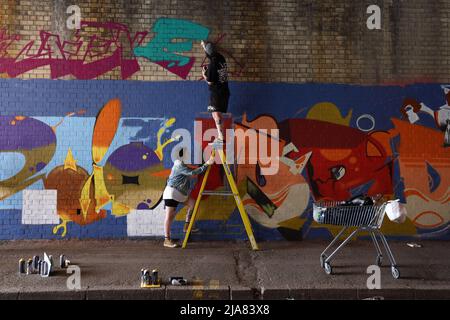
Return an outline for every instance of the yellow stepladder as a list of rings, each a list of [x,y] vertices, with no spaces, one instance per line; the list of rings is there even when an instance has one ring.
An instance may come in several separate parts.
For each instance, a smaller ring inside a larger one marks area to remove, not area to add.
[[[235,200],[238,209],[253,250],[259,250],[259,249],[254,236],[250,220],[246,212],[235,181],[226,159],[226,157],[222,145],[218,145],[212,144],[213,148],[212,153],[213,158],[217,149],[218,153],[227,178],[228,183],[231,189],[231,192],[225,192],[221,191],[217,192],[204,190],[210,173],[211,166],[208,167],[202,182],[198,197],[197,198],[192,215],[183,243],[182,248],[186,248],[188,240],[196,218],[200,204],[203,195],[208,195],[212,196],[216,195],[225,196],[233,196]]]

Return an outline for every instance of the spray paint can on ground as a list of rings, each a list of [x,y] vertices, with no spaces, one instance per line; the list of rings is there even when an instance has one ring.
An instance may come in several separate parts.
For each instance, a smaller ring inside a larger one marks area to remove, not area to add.
[[[149,285],[150,283],[151,278],[150,275],[149,271],[146,269],[142,269],[141,272],[141,283],[144,285]]]
[[[40,260],[38,262],[38,274],[41,275],[42,270],[42,266],[43,262],[44,261]]]
[[[32,266],[33,262],[32,259],[30,259],[27,261],[26,268],[26,274],[28,275],[32,274],[33,270],[32,271]]]
[[[156,285],[157,285],[159,281],[158,278],[158,271],[159,270],[155,269],[152,271],[151,280],[151,284]]]
[[[38,271],[38,265],[40,258],[39,260],[39,256],[33,256],[33,271],[36,272]]]
[[[42,260],[41,266],[41,270],[40,274],[43,278],[44,277],[48,276],[49,268],[49,266],[47,262],[43,261]]]
[[[20,259],[19,262],[19,273],[21,274],[25,274],[26,272],[26,263],[24,259]]]
[[[59,258],[60,266],[61,269],[66,267],[66,262],[65,255],[60,255],[60,260]]]

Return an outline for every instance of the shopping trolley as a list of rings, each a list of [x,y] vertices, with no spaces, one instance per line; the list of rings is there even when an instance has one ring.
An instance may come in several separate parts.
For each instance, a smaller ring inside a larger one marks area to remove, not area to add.
[[[332,274],[332,269],[331,262],[335,255],[358,233],[362,231],[368,231],[373,241],[377,253],[376,262],[378,266],[382,266],[382,252],[377,237],[378,236],[382,243],[385,249],[391,265],[391,270],[392,276],[396,279],[400,278],[400,273],[397,267],[395,259],[386,238],[380,230],[385,214],[386,202],[381,202],[376,198],[373,205],[356,205],[345,202],[330,201],[318,202],[313,204],[313,217],[316,222],[323,224],[328,224],[332,225],[343,226],[343,228],[332,241],[326,249],[322,253],[320,257],[320,264],[327,274]],[[340,238],[350,227],[357,227],[329,256],[328,251],[337,243]]]

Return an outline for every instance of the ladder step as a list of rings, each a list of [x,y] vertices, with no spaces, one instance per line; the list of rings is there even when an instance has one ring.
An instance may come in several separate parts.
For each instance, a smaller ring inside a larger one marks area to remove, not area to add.
[[[213,143],[208,143],[209,146],[211,146],[216,150],[224,149],[223,148],[224,146],[226,150],[226,147],[231,145],[231,143],[217,143],[211,142]]]
[[[226,157],[224,151],[216,146],[215,145],[212,153],[214,156],[216,151],[218,151],[227,179],[228,183],[231,188],[231,191],[221,191],[205,190],[206,183],[210,173],[211,165],[207,169],[200,189],[199,196],[196,201],[189,226],[184,239],[182,247],[185,248],[193,225],[197,214],[199,205],[203,195],[233,196],[235,200],[238,209],[253,250],[258,250],[258,246],[255,239],[252,229],[251,223],[247,214],[234,179],[234,178],[226,161]]]
[[[209,195],[226,196],[234,196],[235,194],[231,193],[233,192],[221,191],[204,191],[203,190],[202,195]]]

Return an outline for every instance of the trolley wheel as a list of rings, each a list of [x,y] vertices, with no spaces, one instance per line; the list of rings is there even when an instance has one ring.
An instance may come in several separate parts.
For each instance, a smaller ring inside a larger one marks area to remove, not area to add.
[[[320,258],[320,265],[323,269],[325,267],[324,264],[325,266],[325,261],[327,257],[326,255],[321,255]]]
[[[380,255],[378,255],[376,259],[376,265],[380,267],[382,266],[382,256]]]
[[[391,268],[391,272],[394,279],[399,279],[400,277],[400,272],[396,266],[392,266]]]
[[[332,273],[332,268],[330,264],[331,263],[325,262],[324,265],[324,267],[326,274],[331,275]]]

